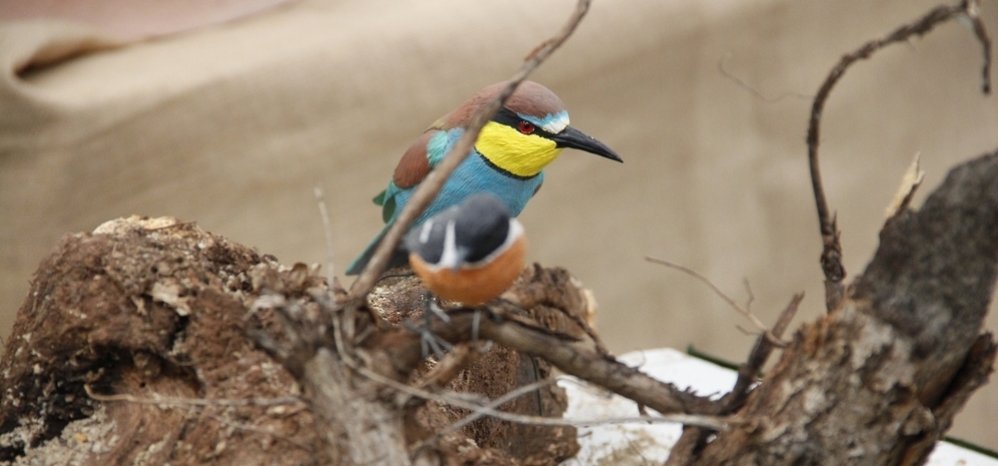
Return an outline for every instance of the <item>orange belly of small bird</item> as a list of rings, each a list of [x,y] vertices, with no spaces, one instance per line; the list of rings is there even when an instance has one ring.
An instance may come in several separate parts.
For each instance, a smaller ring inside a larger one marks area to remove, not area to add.
[[[524,267],[526,248],[526,240],[521,237],[506,251],[491,261],[478,267],[464,267],[454,270],[447,268],[433,269],[415,253],[410,254],[410,263],[414,271],[421,279],[427,288],[440,298],[473,306],[479,305],[489,301],[506,291],[520,274]]]

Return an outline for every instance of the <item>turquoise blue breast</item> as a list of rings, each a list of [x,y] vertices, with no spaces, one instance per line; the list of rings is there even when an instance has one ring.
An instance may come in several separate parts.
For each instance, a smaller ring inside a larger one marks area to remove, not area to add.
[[[473,150],[449,178],[435,199],[414,223],[418,224],[433,215],[462,201],[470,195],[483,192],[491,192],[504,202],[513,216],[518,216],[543,181],[543,173],[528,179],[517,178],[504,173],[489,165],[477,151]],[[447,143],[434,146],[436,141],[431,141],[428,151],[432,166],[436,164],[450,148],[460,135],[460,131],[453,130],[447,132]],[[397,207],[392,220],[398,215],[413,193],[415,189],[406,189],[396,193],[395,198]]]

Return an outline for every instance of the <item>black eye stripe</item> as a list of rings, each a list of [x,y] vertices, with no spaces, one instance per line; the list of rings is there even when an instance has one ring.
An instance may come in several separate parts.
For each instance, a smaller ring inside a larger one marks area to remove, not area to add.
[[[503,106],[491,120],[518,130],[519,123],[522,121],[526,121],[535,127],[535,131],[531,134],[547,138],[551,138],[553,134],[548,132],[540,126],[521,118],[514,112]]]

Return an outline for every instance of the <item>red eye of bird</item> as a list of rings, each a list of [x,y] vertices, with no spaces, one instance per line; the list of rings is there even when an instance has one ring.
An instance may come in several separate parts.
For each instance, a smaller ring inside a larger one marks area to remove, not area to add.
[[[531,123],[526,121],[521,120],[518,124],[518,130],[523,134],[528,135],[532,134],[535,130],[535,126]]]

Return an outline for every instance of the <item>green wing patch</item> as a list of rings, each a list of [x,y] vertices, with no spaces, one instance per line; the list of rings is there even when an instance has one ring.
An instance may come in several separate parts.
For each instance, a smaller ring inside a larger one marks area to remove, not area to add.
[[[383,220],[386,224],[393,216],[396,208],[396,196],[401,190],[393,181],[389,181],[388,186],[382,192],[375,196],[373,200],[375,204],[382,206],[382,214]]]
[[[396,198],[392,197],[387,199],[383,205],[382,212],[383,222],[387,223],[391,220],[395,213],[396,205],[395,199]]]

